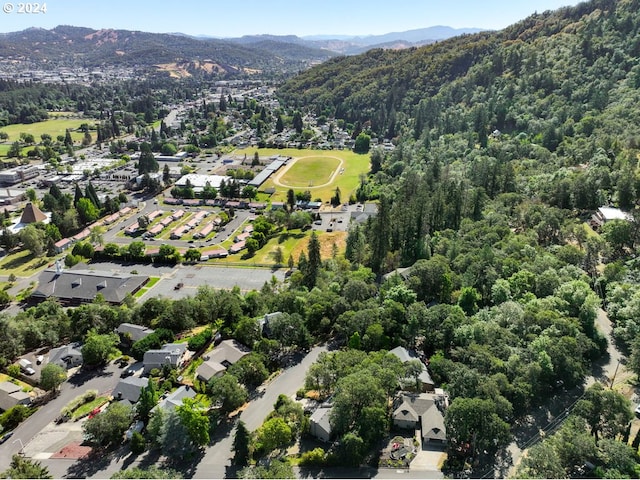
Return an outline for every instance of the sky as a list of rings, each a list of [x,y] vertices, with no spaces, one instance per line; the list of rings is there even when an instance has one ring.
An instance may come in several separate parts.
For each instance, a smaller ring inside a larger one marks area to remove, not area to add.
[[[21,3],[25,9],[30,5],[32,12],[37,2],[0,0],[0,33],[18,31],[31,27],[52,28],[58,25],[71,25],[97,29],[106,28],[134,30],[163,33],[180,33],[228,38],[256,34],[289,35],[375,35],[440,25],[461,28],[501,29],[536,12],[541,12],[579,3],[575,0],[326,0],[319,1],[305,0],[55,0],[39,1],[39,5],[46,5],[46,13],[18,13]]]

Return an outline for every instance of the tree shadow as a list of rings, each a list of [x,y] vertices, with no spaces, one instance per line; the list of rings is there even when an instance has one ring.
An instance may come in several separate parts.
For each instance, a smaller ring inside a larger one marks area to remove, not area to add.
[[[102,450],[95,449],[86,457],[78,460],[68,468],[65,478],[86,478],[95,476],[99,472],[106,469],[110,464],[114,457],[114,452],[110,452]]]
[[[92,370],[82,368],[68,379],[66,382],[76,387],[82,386],[83,385],[90,380],[100,377],[112,377],[114,374],[114,372],[106,370],[106,365]]]

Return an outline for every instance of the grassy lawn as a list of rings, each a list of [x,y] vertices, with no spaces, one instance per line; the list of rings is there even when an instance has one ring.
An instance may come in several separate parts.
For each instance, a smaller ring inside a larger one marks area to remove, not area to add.
[[[109,397],[98,397],[90,402],[84,404],[79,407],[73,412],[72,417],[73,420],[80,418],[85,415],[89,414],[93,410],[98,407],[100,407],[109,401]]]
[[[583,227],[586,233],[587,237],[587,238],[596,237],[600,238],[600,235],[595,231],[593,229],[587,222],[583,223]]]
[[[53,263],[55,259],[44,257],[36,258],[28,250],[23,250],[9,255],[7,255],[0,263],[0,271],[2,271],[4,276],[13,274],[19,277],[28,277],[40,270],[46,268],[49,264]]]
[[[160,277],[150,277],[150,279],[148,283],[142,288],[137,292],[134,294],[134,298],[140,298],[157,283],[160,279]]]
[[[343,162],[344,173],[338,175],[332,184],[322,187],[307,187],[293,190],[311,190],[312,199],[318,198],[328,202],[335,192],[336,187],[340,188],[343,201],[347,201],[349,197],[358,188],[360,175],[369,171],[370,165],[370,156],[366,154],[356,154],[350,151],[342,150],[315,150],[281,149],[261,149],[249,148],[232,152],[236,155],[246,155],[251,159],[257,150],[261,159],[274,155],[290,156],[294,158],[310,157],[316,159],[329,159],[333,158],[333,162],[337,162],[334,158],[340,158]],[[319,174],[312,171],[319,169],[318,165],[328,165],[325,179],[331,174],[331,163],[317,160],[312,163],[311,170],[299,185],[308,185],[311,179],[317,185],[325,182],[317,182],[313,176]],[[288,187],[276,186],[271,178],[262,185],[261,190],[271,187],[276,188],[276,193],[271,197],[271,201],[286,201],[286,194]],[[299,169],[294,165],[283,177],[283,183],[291,171],[295,172]],[[296,179],[300,173],[295,173]]]
[[[340,166],[340,162],[339,158],[318,156],[301,157],[292,165],[280,179],[281,183],[292,188],[303,188],[312,187],[316,185],[322,185],[328,182],[335,171]]]
[[[281,234],[269,240],[266,245],[255,254],[254,257],[248,260],[256,263],[265,264],[275,264],[273,254],[279,246],[282,250],[284,260],[283,264],[286,265],[290,255],[297,247],[301,243],[307,244],[309,242],[305,239],[309,234],[299,230],[295,230],[290,232]]]
[[[8,145],[19,139],[21,133],[31,133],[35,138],[36,142],[40,142],[41,134],[48,133],[55,140],[58,135],[65,135],[66,129],[70,129],[72,138],[76,142],[80,142],[85,134],[76,131],[82,123],[86,123],[90,125],[94,123],[92,120],[86,119],[53,118],[45,121],[28,124],[14,124],[1,127],[0,129],[9,135]],[[91,135],[95,138],[95,132]]]

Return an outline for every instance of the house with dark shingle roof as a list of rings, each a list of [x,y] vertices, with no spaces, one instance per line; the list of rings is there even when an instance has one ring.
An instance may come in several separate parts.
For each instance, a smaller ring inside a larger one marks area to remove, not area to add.
[[[149,277],[142,275],[134,275],[86,270],[80,268],[71,270],[47,269],[41,273],[37,287],[30,297],[33,301],[42,301],[48,298],[56,298],[64,305],[76,305],[93,302],[99,293],[107,302],[114,305],[121,305],[128,294],[133,295],[149,281]]]
[[[182,405],[184,398],[195,398],[196,392],[193,388],[187,385],[183,385],[165,397],[161,399],[157,406],[152,409],[152,412],[158,408],[170,409],[172,410],[181,405]]]
[[[55,348],[50,350],[48,355],[48,363],[53,363],[67,369],[81,365],[83,361],[83,357],[82,355],[80,343],[74,343]]]
[[[420,362],[422,366],[422,370],[419,375],[418,380],[420,383],[421,390],[424,392],[434,390],[435,385],[428,371],[426,366],[418,356],[415,351],[406,349],[406,348],[399,346],[388,352],[399,358],[402,363],[406,363],[413,360],[416,360]],[[414,379],[405,379],[404,384],[410,384],[414,382]]]
[[[232,365],[250,353],[249,349],[235,340],[231,339],[222,342],[217,346],[206,357],[204,362],[200,365],[196,371],[196,376],[207,383],[213,377],[222,375],[228,367]]]
[[[164,365],[168,365],[172,368],[179,368],[184,362],[187,349],[187,343],[172,343],[170,344],[166,344],[160,349],[152,349],[144,353],[143,361],[144,367],[144,372],[147,373],[154,369],[162,369]]]
[[[132,343],[140,340],[144,338],[154,332],[154,330],[144,326],[128,323],[121,323],[115,331],[120,335],[121,338],[125,338]]]
[[[141,394],[141,390],[148,385],[149,378],[143,377],[135,377],[131,376],[120,380],[112,392],[114,398],[118,400],[127,400],[133,404],[137,402]]]
[[[446,431],[444,423],[444,411],[447,401],[444,392],[432,393],[423,393],[419,394],[402,392],[396,398],[394,404],[392,417],[394,426],[401,428],[413,430],[420,429],[422,438],[423,446],[429,442],[446,443]]]

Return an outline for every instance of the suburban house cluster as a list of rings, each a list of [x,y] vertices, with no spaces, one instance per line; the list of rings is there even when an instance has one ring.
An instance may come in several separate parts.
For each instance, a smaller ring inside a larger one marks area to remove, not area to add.
[[[446,431],[444,421],[444,414],[449,402],[448,396],[442,389],[436,388],[425,364],[414,351],[401,347],[397,347],[389,352],[396,356],[404,363],[417,359],[424,366],[418,377],[404,380],[394,399],[392,411],[392,422],[396,428],[404,430],[415,431],[416,437],[420,438],[422,445],[436,445],[441,446],[446,443]],[[321,441],[328,442],[332,439],[332,429],[330,420],[332,408],[331,399],[317,406],[310,418],[310,434]]]

